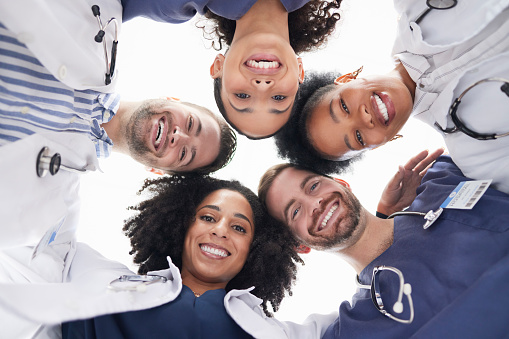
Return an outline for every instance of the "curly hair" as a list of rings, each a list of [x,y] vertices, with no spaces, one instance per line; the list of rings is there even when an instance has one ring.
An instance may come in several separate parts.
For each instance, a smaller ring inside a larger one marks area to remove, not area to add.
[[[334,31],[336,23],[340,20],[340,14],[337,12],[341,4],[341,0],[311,0],[300,8],[288,14],[289,34],[290,43],[296,54],[298,54],[318,49]],[[236,21],[225,18],[208,11],[205,15],[213,27],[197,26],[203,29],[204,35],[207,39],[212,40],[212,47],[217,50],[221,50],[223,45],[230,46],[232,42],[236,27]]]
[[[349,169],[353,162],[361,159],[362,154],[347,160],[336,161],[324,159],[322,155],[314,149],[308,135],[306,128],[306,122],[309,115],[314,109],[323,96],[334,89],[333,79],[336,77],[332,72],[319,73],[315,72],[307,72],[305,81],[300,87],[299,95],[296,99],[294,105],[295,111],[287,123],[274,137],[279,157],[287,159],[292,163],[311,169],[324,174],[338,174],[343,173]]]
[[[286,293],[291,294],[291,288],[296,278],[297,263],[304,264],[294,249],[299,244],[284,226],[268,215],[255,194],[237,181],[226,181],[204,176],[190,176],[174,175],[151,180],[147,179],[139,192],[148,191],[152,195],[149,199],[128,208],[139,213],[125,221],[123,230],[130,239],[132,249],[129,254],[134,255],[134,262],[139,265],[139,273],[144,274],[150,271],[165,269],[168,265],[166,257],[170,256],[177,267],[182,270],[182,258],[184,242],[188,229],[195,217],[197,207],[208,195],[217,190],[226,189],[238,192],[244,196],[251,206],[254,217],[255,231],[249,254],[243,268],[226,286],[227,292],[233,289],[244,289],[255,286],[252,293],[263,300],[262,306],[264,311],[268,316],[272,315],[267,306],[269,301],[273,310],[277,310]]]

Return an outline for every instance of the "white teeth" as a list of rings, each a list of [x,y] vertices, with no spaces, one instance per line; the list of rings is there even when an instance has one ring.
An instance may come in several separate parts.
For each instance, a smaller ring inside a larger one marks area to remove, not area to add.
[[[389,118],[387,111],[387,107],[386,106],[381,99],[377,94],[374,94],[375,99],[379,110],[383,116],[386,122],[388,122]]]
[[[338,204],[334,204],[329,211],[325,217],[321,224],[322,228],[326,226],[327,223],[336,209],[337,209],[339,205]]]
[[[250,67],[262,69],[271,69],[278,68],[279,66],[279,62],[275,61],[264,61],[248,60],[246,64]]]
[[[204,245],[201,245],[200,248],[205,252],[209,253],[223,257],[227,257],[228,256],[228,252],[224,250],[219,249]]]
[[[162,138],[164,126],[164,122],[161,120],[160,120],[157,134],[155,142],[155,144],[157,147],[160,143]]]

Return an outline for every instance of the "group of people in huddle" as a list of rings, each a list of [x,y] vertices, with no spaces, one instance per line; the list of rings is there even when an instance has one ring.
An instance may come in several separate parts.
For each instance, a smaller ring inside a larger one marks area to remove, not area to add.
[[[114,0],[44,1],[20,0],[0,3],[0,167],[5,183],[0,191],[0,338],[350,338],[504,338],[509,332],[509,135],[509,50],[509,0],[393,0],[398,20],[393,52],[394,68],[388,74],[363,76],[362,68],[342,74],[305,69],[303,59],[308,52],[325,53],[337,25],[348,12],[342,9],[342,0]],[[115,68],[116,44],[122,39],[119,28],[137,16],[176,25],[201,15],[207,23],[203,28],[221,52],[211,61],[210,74],[216,106],[207,108],[174,98],[128,101],[114,92],[118,81],[122,81]],[[145,200],[129,208],[133,213],[123,226],[137,272],[76,240],[80,207],[79,184],[83,172],[99,170],[98,160],[114,151],[126,154],[138,162],[162,172],[159,178],[147,179],[140,191]],[[386,185],[375,214],[365,209],[345,181],[337,178],[364,154],[396,138],[411,115],[441,132],[448,150],[424,151],[411,158]],[[290,297],[303,257],[310,249],[335,253],[355,270],[358,289],[351,301],[338,300],[338,310],[330,314],[312,314],[302,323],[277,320],[277,312],[283,298]],[[227,166],[235,154],[238,134],[253,140],[274,138],[278,156],[287,162],[268,168],[260,179],[257,195],[239,181],[217,179],[213,173]]]

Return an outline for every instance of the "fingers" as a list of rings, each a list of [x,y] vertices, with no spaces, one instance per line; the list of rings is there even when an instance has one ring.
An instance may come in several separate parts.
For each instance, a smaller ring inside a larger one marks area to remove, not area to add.
[[[423,150],[425,151],[422,151],[415,156],[410,159],[404,166],[405,170],[409,170],[409,171],[413,170],[416,166],[428,156],[428,150]]]
[[[418,172],[422,177],[425,173],[426,173],[427,169],[431,167],[431,166],[434,162],[440,155],[444,153],[444,149],[440,148],[431,153],[415,167],[414,171]]]
[[[419,174],[421,177],[425,175],[427,171],[433,164],[436,159],[446,151],[442,148],[435,150],[433,153],[429,154],[427,158],[425,159],[425,163],[427,162],[428,164],[424,169],[419,172]]]
[[[430,153],[426,150],[421,152],[412,158],[408,161],[404,168],[408,171],[413,171],[420,174],[424,175],[423,170],[425,174],[425,172],[429,167],[440,155],[444,153],[444,148],[440,148]]]

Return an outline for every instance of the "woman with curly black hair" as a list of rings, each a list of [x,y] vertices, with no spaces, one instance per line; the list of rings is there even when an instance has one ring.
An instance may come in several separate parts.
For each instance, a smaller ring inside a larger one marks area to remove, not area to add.
[[[267,138],[277,133],[290,117],[299,86],[304,80],[304,71],[300,53],[314,50],[321,46],[334,31],[336,22],[340,19],[338,11],[342,0],[302,0],[298,1],[259,0],[249,1],[249,10],[236,19],[224,17],[221,12],[208,11],[205,15],[213,27],[202,27],[215,40],[213,46],[220,50],[225,44],[228,48],[226,55],[218,54],[209,70],[214,81],[214,95],[220,112],[230,124],[240,133],[252,139]]]
[[[116,292],[99,292],[100,296],[92,295],[81,303],[78,311],[72,310],[64,315],[67,319],[88,318],[84,315],[94,313],[93,318],[69,322],[62,325],[63,338],[248,338],[307,338],[320,337],[335,315],[315,317],[306,325],[279,322],[273,318],[268,305],[276,312],[286,292],[291,296],[291,287],[296,275],[296,263],[302,262],[295,250],[296,242],[286,228],[268,215],[254,193],[236,181],[227,181],[201,176],[169,176],[155,180],[147,180],[142,189],[151,193],[151,198],[130,209],[140,212],[125,223],[124,230],[131,241],[134,262],[139,264],[139,276],[125,274],[117,279],[108,278],[103,267],[99,272],[96,267],[84,276],[90,278],[90,274],[98,276]],[[88,281],[82,281],[83,293],[88,296]],[[69,298],[62,298],[65,304],[70,304]]]
[[[318,49],[334,31],[336,23],[340,20],[339,9],[342,0],[154,0],[122,0],[123,14],[123,22],[139,16],[163,22],[178,23],[188,21],[197,13],[204,15],[210,20],[202,26],[198,25],[209,39],[215,40],[212,45],[219,50],[226,44],[229,52],[217,55],[210,69],[210,73],[214,80],[214,94],[218,108],[227,121],[240,133],[252,139],[266,138],[275,134],[289,120],[299,85],[304,79],[303,61],[296,55]]]
[[[311,167],[316,171],[327,174],[339,174],[348,170],[353,162],[361,159],[362,155],[341,161],[337,161],[326,159],[317,151],[313,147],[308,138],[306,126],[307,117],[309,113],[317,104],[323,96],[323,94],[328,92],[335,85],[330,82],[339,74],[331,72],[311,72],[306,75],[306,79],[305,83],[301,85],[298,98],[295,102],[295,112],[290,118],[288,122],[274,138],[279,157],[287,159],[292,163],[306,167]]]

